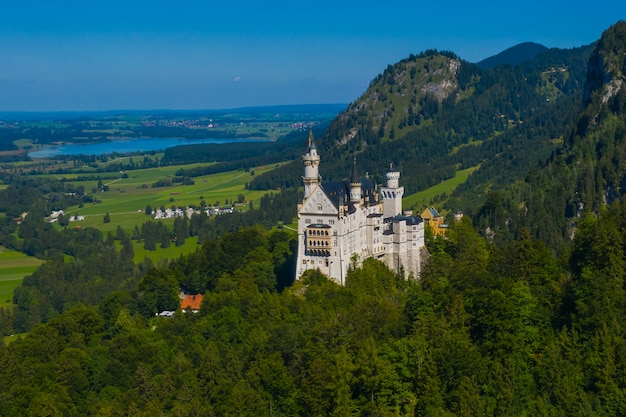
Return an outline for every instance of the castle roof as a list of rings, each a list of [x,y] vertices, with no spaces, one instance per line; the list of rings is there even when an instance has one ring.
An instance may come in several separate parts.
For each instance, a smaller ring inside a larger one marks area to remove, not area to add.
[[[394,222],[405,221],[407,225],[417,225],[423,222],[424,221],[422,217],[421,216],[407,215],[403,215],[399,214],[394,217],[389,219]]]
[[[354,211],[354,205],[350,201],[349,194],[350,196],[350,184],[352,180],[348,181],[331,181],[321,184],[321,187],[337,209],[341,205],[348,205],[348,212],[350,213]],[[361,178],[356,181],[361,182],[361,187],[362,197],[366,206],[372,204],[376,204],[376,191],[371,181],[366,178]]]
[[[309,227],[314,228],[318,228],[322,229],[331,228],[331,226],[326,224],[322,224],[316,223],[308,226]]]
[[[354,158],[353,166],[352,171],[350,182],[352,184],[356,184],[361,183],[358,173],[357,168],[356,162],[356,158]]]
[[[390,166],[386,171],[387,173],[398,172],[399,172],[393,165],[393,161],[392,163],[391,161]]]
[[[405,217],[405,218],[407,225],[417,225],[423,222],[423,220],[421,216],[402,216]]]
[[[311,129],[309,129],[309,132],[307,140],[307,150],[314,149],[316,149],[316,144],[315,146],[313,134]]]

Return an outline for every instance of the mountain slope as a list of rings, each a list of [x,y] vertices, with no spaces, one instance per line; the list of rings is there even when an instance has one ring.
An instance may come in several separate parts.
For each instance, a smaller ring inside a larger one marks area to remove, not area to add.
[[[408,194],[422,190],[454,176],[457,170],[481,165],[480,184],[474,184],[473,195],[467,202],[457,198],[458,205],[452,209],[475,207],[483,203],[485,190],[512,182],[545,160],[558,145],[566,132],[565,127],[578,111],[580,101],[571,98],[582,94],[588,58],[592,48],[588,46],[569,50],[551,49],[525,64],[514,67],[506,66],[484,71],[448,52],[427,51],[390,66],[372,81],[368,89],[332,122],[326,134],[316,142],[322,158],[320,170],[323,179],[342,179],[349,175],[352,160],[355,156],[361,172],[368,172],[373,181],[380,184],[384,181],[384,170],[392,161],[403,173],[402,180]],[[297,161],[257,178],[251,184],[251,188],[273,188],[297,184],[302,173],[301,161]]]
[[[548,48],[543,45],[531,42],[526,42],[514,46],[503,51],[495,55],[478,62],[476,65],[482,69],[487,70],[502,65],[509,65],[514,66],[528,61],[534,58],[538,55],[548,50]]]
[[[495,237],[519,234],[523,228],[557,248],[575,232],[578,219],[586,213],[597,212],[605,205],[622,198],[626,190],[626,61],[626,22],[621,21],[605,31],[590,56],[584,91],[580,99],[581,109],[572,120],[562,143],[542,167],[528,174],[525,178],[487,197],[487,203],[479,213],[479,222],[484,228],[488,227]]]

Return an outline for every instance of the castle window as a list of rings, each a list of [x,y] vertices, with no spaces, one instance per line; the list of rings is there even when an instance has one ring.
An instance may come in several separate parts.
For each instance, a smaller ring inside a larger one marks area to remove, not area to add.
[[[329,224],[333,225],[334,223],[334,219],[330,219],[332,220],[329,220]]]
[[[305,223],[308,224],[312,223],[311,222],[311,219],[305,219]]]
[[[319,211],[322,211],[322,204],[320,203],[318,203],[316,208],[318,212]]]

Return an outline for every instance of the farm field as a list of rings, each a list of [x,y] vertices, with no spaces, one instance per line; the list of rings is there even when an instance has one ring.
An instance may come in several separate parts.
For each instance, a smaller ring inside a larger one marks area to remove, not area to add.
[[[65,216],[85,216],[83,221],[71,222],[69,226],[94,227],[104,232],[114,232],[119,224],[127,232],[131,232],[135,225],[140,225],[150,218],[144,212],[148,205],[153,209],[176,207],[199,206],[203,200],[207,206],[225,205],[226,200],[230,203],[237,200],[239,196],[243,195],[245,203],[235,207],[243,210],[247,209],[250,201],[255,201],[268,192],[245,190],[245,184],[252,180],[253,175],[275,167],[254,167],[249,172],[242,170],[225,172],[193,178],[194,185],[173,184],[169,186],[152,188],[154,182],[173,178],[181,166],[174,166],[130,171],[127,178],[106,179],[101,182],[109,187],[109,191],[93,193],[98,203],[87,203],[82,207],[77,206],[69,207],[65,212]],[[55,178],[65,178],[67,183],[76,187],[81,186],[88,192],[98,186],[98,180],[79,181],[77,176],[63,175]],[[105,224],[103,220],[106,213],[110,216],[110,222]],[[187,169],[200,164],[183,166]]]
[[[0,307],[8,307],[12,306],[13,289],[20,284],[23,278],[28,275],[33,273],[43,261],[9,249],[0,246]]]
[[[148,204],[155,209],[161,207],[199,205],[204,200],[207,205],[221,204],[237,200],[239,195],[244,195],[247,202],[237,207],[247,210],[249,202],[258,199],[267,192],[245,190],[245,183],[250,181],[254,172],[261,172],[270,168],[256,167],[249,172],[243,170],[221,173],[194,178],[195,185],[174,185],[165,187],[151,188],[152,183],[172,176],[181,166],[139,170],[129,172],[128,178],[119,178],[103,182],[109,186],[109,191],[95,194],[100,203],[96,204],[87,203],[84,207],[74,206],[65,211],[68,216],[85,216],[85,220],[70,223],[68,227],[94,227],[105,233],[110,232],[114,234],[119,224],[129,235],[135,226],[140,226],[152,217],[145,215],[145,209]],[[0,307],[7,307],[12,305],[13,289],[20,284],[24,276],[31,274],[44,261],[17,252],[0,247]],[[185,244],[179,247],[173,245],[165,249],[158,247],[153,251],[143,249],[143,242],[133,242],[134,259],[137,263],[149,258],[156,266],[197,249],[197,237],[186,238]],[[71,181],[77,176],[66,175],[67,183],[77,186],[83,186],[87,190],[97,186],[97,181]],[[163,219],[165,224],[172,228],[174,219]],[[108,212],[111,222],[104,223],[103,218]],[[193,167],[187,164],[186,168]]]

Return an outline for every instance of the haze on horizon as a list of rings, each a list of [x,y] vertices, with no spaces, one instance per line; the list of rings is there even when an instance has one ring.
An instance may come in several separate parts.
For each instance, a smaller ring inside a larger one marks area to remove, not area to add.
[[[287,104],[348,103],[362,95],[372,79],[390,64],[427,49],[450,50],[466,60],[476,62],[522,42],[531,41],[550,47],[573,48],[597,41],[605,29],[626,16],[626,4],[614,0],[597,8],[577,1],[566,6],[533,0],[523,4],[490,1],[479,6],[458,0],[447,2],[444,9],[439,2],[397,4],[363,1],[332,2],[325,0],[309,5],[283,1],[262,4],[250,1],[214,4],[195,0],[186,2],[97,0],[88,3],[71,0],[60,3],[27,0],[5,4],[0,19],[0,111],[78,111],[160,109],[210,109]]]

